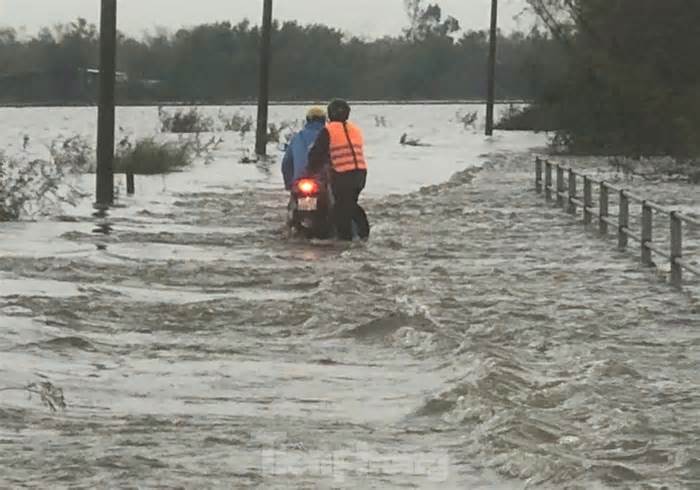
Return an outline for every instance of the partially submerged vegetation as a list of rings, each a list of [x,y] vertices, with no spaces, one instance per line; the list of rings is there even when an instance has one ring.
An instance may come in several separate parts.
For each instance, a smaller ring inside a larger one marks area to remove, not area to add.
[[[77,135],[67,138],[59,138],[53,141],[48,149],[48,156],[44,158],[32,158],[27,150],[31,140],[25,135],[23,142],[23,151],[16,155],[10,155],[0,152],[0,221],[15,221],[56,211],[62,205],[74,206],[89,195],[80,188],[80,175],[96,172],[95,149],[83,136]],[[215,136],[204,140],[198,134],[180,138],[176,141],[160,141],[154,137],[139,138],[132,142],[128,136],[123,138],[116,147],[114,172],[141,175],[156,175],[182,171],[199,159],[209,164],[213,159],[213,153],[224,140]]]
[[[238,132],[242,139],[243,139],[247,133],[251,132],[254,126],[254,121],[252,117],[244,115],[239,112],[235,112],[233,115],[229,116],[224,113],[221,109],[218,115],[220,121],[223,125],[223,130],[227,132]]]
[[[38,396],[43,404],[53,412],[55,412],[59,409],[65,409],[67,405],[66,404],[62,388],[56,386],[48,381],[41,381],[32,383],[19,387],[10,387],[0,388],[0,392],[11,392],[9,391],[23,392],[27,393],[30,397],[34,396]]]
[[[424,143],[418,138],[411,138],[407,133],[403,133],[399,141],[400,144],[404,146],[423,147],[428,147],[432,145]]]
[[[376,127],[387,127],[387,120],[385,116],[381,115],[375,115],[374,118]]]
[[[194,134],[196,141],[200,141],[200,133],[210,133],[218,131],[238,133],[242,140],[255,129],[255,120],[250,116],[237,111],[231,115],[227,115],[221,108],[218,113],[219,124],[215,123],[214,119],[203,114],[198,108],[178,109],[171,113],[159,106],[158,114],[161,125],[161,132],[179,134]],[[293,132],[297,126],[297,121],[285,120],[278,123],[272,122],[268,124],[267,140],[271,143],[279,143]]]
[[[0,221],[21,220],[47,211],[54,212],[62,204],[75,205],[89,194],[81,192],[78,180],[82,174],[96,172],[95,149],[92,143],[80,135],[54,140],[50,145],[48,158],[30,158],[37,148],[30,148],[33,142],[29,135],[24,134],[19,155],[8,155],[0,152]],[[224,141],[212,119],[195,108],[170,113],[160,106],[158,113],[162,132],[177,134],[177,140],[166,134],[141,138],[126,135],[121,137],[116,147],[114,169],[115,174],[156,175],[183,171],[198,160],[208,164],[212,163],[214,153]],[[219,113],[219,120],[224,131],[237,131],[243,140],[254,128],[254,118],[239,112],[227,116],[222,109]],[[298,119],[270,123],[268,127],[268,142],[282,146],[287,143],[299,125]],[[241,163],[258,162],[258,158],[254,158],[247,154],[242,157]]]
[[[294,132],[296,127],[296,122],[294,121],[286,120],[279,123],[270,123],[268,126],[267,141],[270,143],[279,143],[282,141],[282,137],[284,137],[286,142],[290,139]]]
[[[36,215],[64,203],[74,205],[85,195],[74,183],[76,176],[91,170],[92,164],[86,154],[86,141],[78,136],[54,141],[49,150],[49,157],[45,159],[30,158],[24,152],[16,156],[9,156],[0,151],[0,221],[12,221],[21,219],[25,215]]]
[[[534,105],[523,107],[518,107],[510,105],[507,111],[496,125],[495,128],[499,130],[516,131],[552,132],[558,130],[555,117],[548,108],[543,105]]]
[[[478,112],[474,111],[469,111],[465,113],[458,111],[456,114],[456,120],[463,126],[465,130],[472,128],[474,128],[478,119]]]
[[[140,139],[133,143],[126,138],[120,143],[115,156],[115,173],[128,173],[138,175],[153,175],[170,173],[180,171],[192,164],[193,160],[193,147],[191,142],[158,142],[152,137]]]
[[[168,133],[195,133],[212,132],[214,129],[214,123],[213,119],[204,115],[196,108],[192,108],[187,110],[179,109],[172,114],[158,106],[158,114],[161,125],[161,132]]]

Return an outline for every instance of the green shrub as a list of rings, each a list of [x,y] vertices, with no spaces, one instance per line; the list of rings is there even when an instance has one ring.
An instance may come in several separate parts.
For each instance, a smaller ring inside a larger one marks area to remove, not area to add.
[[[53,140],[49,149],[51,157],[56,166],[60,168],[69,169],[74,172],[84,173],[95,172],[96,168],[96,163],[94,157],[94,151],[91,144],[82,135],[75,135],[66,139],[60,138]]]
[[[534,131],[538,132],[545,131],[554,131],[558,129],[555,113],[541,105],[535,105],[519,108],[511,105],[506,113],[497,124],[495,128],[499,130],[514,131]]]
[[[193,153],[192,142],[186,141],[160,143],[153,138],[144,138],[133,144],[126,139],[120,143],[115,156],[115,173],[129,173],[139,175],[152,175],[169,173],[181,171],[193,162]]]
[[[251,116],[246,116],[238,112],[237,112],[231,116],[227,116],[224,112],[220,110],[218,117],[223,126],[225,132],[236,132],[240,134],[242,138],[253,129],[254,121]]]
[[[170,114],[161,107],[159,107],[158,112],[161,125],[161,132],[174,133],[195,133],[210,132],[214,130],[214,124],[212,119],[201,114],[196,107],[186,111],[182,110],[177,110],[174,114]]]
[[[463,113],[459,110],[456,115],[456,118],[459,123],[462,124],[465,130],[474,127],[478,119],[478,112],[469,112]]]
[[[90,146],[80,137],[56,140],[50,145],[50,159],[29,159],[24,152],[16,157],[12,157],[0,152],[0,221],[15,221],[27,216],[43,213],[56,208],[63,203],[74,205],[85,195],[71,183],[72,178],[88,171],[92,165],[90,154],[86,149]]]
[[[279,143],[284,132],[285,139],[287,140],[291,139],[291,135],[293,135],[295,127],[296,126],[295,121],[289,120],[285,120],[278,125],[275,123],[270,123],[268,126],[267,141],[270,143]],[[289,138],[285,137],[289,134]]]

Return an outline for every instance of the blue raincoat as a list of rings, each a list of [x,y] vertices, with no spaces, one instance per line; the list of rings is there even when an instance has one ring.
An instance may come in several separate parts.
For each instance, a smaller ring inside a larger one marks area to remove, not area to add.
[[[282,162],[282,172],[286,189],[291,190],[293,183],[305,175],[308,165],[308,154],[310,149],[313,145],[319,133],[325,126],[324,122],[313,121],[306,124],[303,130],[302,130],[293,137],[287,149]]]

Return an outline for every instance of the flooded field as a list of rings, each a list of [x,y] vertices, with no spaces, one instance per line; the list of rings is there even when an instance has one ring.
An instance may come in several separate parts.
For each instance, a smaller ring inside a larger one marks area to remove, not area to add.
[[[545,136],[513,132],[484,140],[480,130],[464,130],[455,120],[459,106],[385,107],[359,106],[356,119],[366,128],[370,166],[369,188],[362,199],[374,227],[370,242],[350,245],[286,239],[283,229],[286,201],[277,164],[238,164],[252,140],[230,133],[210,164],[199,163],[190,171],[165,177],[137,177],[137,196],[127,198],[120,178],[120,205],[103,218],[94,217],[90,199],[35,222],[0,223],[0,387],[19,387],[45,378],[63,389],[68,408],[54,413],[24,392],[0,392],[0,487],[5,488],[527,488],[696,488],[700,487],[700,291],[692,284],[680,294],[663,282],[664,271],[642,269],[633,252],[623,253],[533,192],[532,150],[545,144]],[[20,151],[23,134],[31,134],[34,152],[60,134],[94,136],[94,109],[2,110],[1,139],[6,149]],[[125,133],[148,136],[158,129],[156,108],[120,109],[119,124]],[[672,184],[643,188],[665,204],[680,203],[686,211],[698,210],[697,188]],[[299,118],[304,108],[272,107],[272,120]],[[414,149],[397,144],[404,131],[433,146]],[[374,127],[374,115],[387,117],[387,127]],[[697,248],[697,235],[689,235],[689,251]]]

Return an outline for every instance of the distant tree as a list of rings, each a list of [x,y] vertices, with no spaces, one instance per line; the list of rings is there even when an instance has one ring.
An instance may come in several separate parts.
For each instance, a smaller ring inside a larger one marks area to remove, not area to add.
[[[459,22],[454,17],[448,16],[443,22],[442,17],[442,10],[438,4],[430,4],[424,7],[422,0],[404,0],[405,9],[408,16],[410,24],[409,28],[404,31],[406,38],[412,41],[423,41],[432,36],[443,37],[456,32],[460,30]]]
[[[404,7],[409,20],[409,27],[403,31],[409,40],[415,40],[416,35],[419,30],[420,21],[424,10],[423,5],[423,0],[404,0]]]

